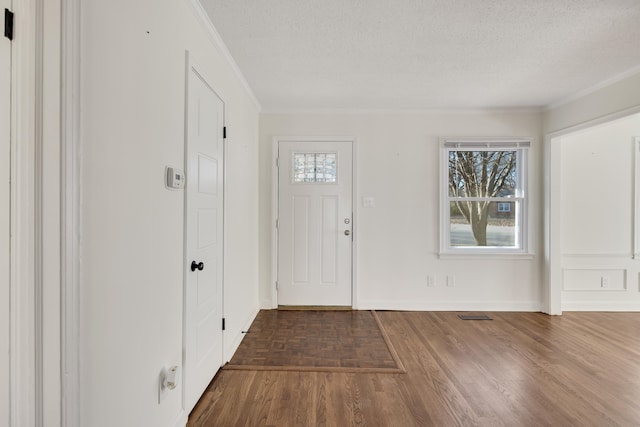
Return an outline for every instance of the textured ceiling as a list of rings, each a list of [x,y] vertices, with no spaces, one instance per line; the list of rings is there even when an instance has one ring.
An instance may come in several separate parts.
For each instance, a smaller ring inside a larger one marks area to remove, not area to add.
[[[640,67],[640,0],[256,0],[200,0],[262,106],[266,110],[327,109],[443,109],[542,107],[558,102],[573,94]]]

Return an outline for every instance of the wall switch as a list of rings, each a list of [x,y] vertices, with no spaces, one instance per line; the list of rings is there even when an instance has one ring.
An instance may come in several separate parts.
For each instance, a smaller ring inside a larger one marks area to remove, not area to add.
[[[452,276],[447,276],[447,287],[454,287],[455,285],[455,276],[450,275]]]
[[[427,286],[430,287],[434,287],[435,285],[435,280],[434,276],[430,275],[428,275],[427,278]]]
[[[364,208],[374,208],[375,206],[375,198],[373,197],[363,197],[362,202],[363,209]]]

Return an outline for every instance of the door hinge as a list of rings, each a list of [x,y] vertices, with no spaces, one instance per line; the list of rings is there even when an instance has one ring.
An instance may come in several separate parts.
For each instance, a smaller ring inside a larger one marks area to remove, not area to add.
[[[223,128],[223,139],[226,139],[227,137],[227,128],[225,125]]]
[[[4,36],[10,40],[13,40],[14,14],[14,13],[9,10],[5,8],[5,21]]]
[[[279,285],[277,280],[275,283],[276,290],[278,290],[278,285]]]
[[[276,229],[279,229],[279,221],[280,220],[276,219],[275,226]]]
[[[279,157],[277,157],[276,160],[276,167],[279,168]]]
[[[222,330],[224,331],[226,329],[226,325],[225,318],[222,318]]]

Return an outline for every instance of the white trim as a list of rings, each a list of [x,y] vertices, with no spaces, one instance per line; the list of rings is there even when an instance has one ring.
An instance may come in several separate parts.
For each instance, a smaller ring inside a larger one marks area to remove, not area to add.
[[[294,115],[298,114],[303,115],[311,114],[324,115],[401,115],[405,114],[426,115],[444,115],[449,114],[462,115],[511,114],[534,114],[544,112],[544,107],[513,107],[511,108],[462,108],[458,109],[452,108],[448,109],[444,108],[404,109],[347,108],[264,108],[261,112],[262,114],[279,115]]]
[[[640,112],[640,105],[632,107],[593,119],[553,131],[546,134],[546,138],[550,138],[553,139],[567,136],[571,134],[595,127],[601,125],[610,123],[617,120],[631,116]]]
[[[357,264],[358,256],[359,228],[360,220],[359,216],[358,191],[358,139],[354,136],[352,139],[352,236],[353,234],[352,244],[352,309],[358,309],[360,308],[358,296],[358,284],[357,275],[358,271]]]
[[[279,150],[278,137],[274,137],[272,141],[272,202],[271,223],[269,229],[271,232],[271,250],[272,258],[270,291],[271,297],[270,308],[274,309],[278,307],[278,298],[277,294],[278,290],[278,238],[279,234],[278,229],[279,185],[278,186],[279,164],[278,155]]]
[[[473,301],[436,301],[432,302],[428,301],[404,300],[393,301],[391,300],[361,300],[359,303],[359,310],[385,310],[408,311],[507,311],[530,312],[541,312],[541,305],[539,301],[489,301],[485,302]]]
[[[240,332],[237,336],[229,350],[224,356],[223,360],[223,364],[231,360],[231,359],[237,350],[242,341],[244,337],[244,333],[241,331],[248,331],[253,322],[261,309],[255,309],[251,314],[245,322],[243,327]]]
[[[43,139],[44,131],[44,91],[43,87],[44,83],[44,0],[35,0],[34,11],[35,15],[34,36],[35,53],[34,66],[34,108],[33,112],[34,130],[33,177],[34,205],[33,209],[34,213],[33,235],[34,243],[33,263],[34,275],[33,315],[34,329],[34,411],[35,425],[39,427],[44,426],[44,370],[43,297],[43,274],[44,241],[43,218],[44,212],[43,208],[44,198],[43,187],[44,183],[43,170],[44,143]]]
[[[80,300],[82,259],[81,255],[82,241],[81,191],[82,183],[82,142],[80,138],[80,104],[81,86],[80,67],[81,27],[80,0],[61,0],[61,7],[61,175],[61,388],[61,424],[65,427],[77,427],[81,426],[80,405],[81,395],[80,370],[80,313],[81,305]]]
[[[640,311],[640,301],[598,301],[594,302],[579,301],[575,302],[562,302],[562,311],[600,311],[623,312],[636,312]]]
[[[199,0],[189,0],[189,3],[192,7],[197,18],[206,30],[213,43],[220,51],[235,75],[258,110],[259,113],[262,108],[254,93],[240,69],[230,53],[226,45],[210,19],[207,13],[204,9]]]
[[[611,86],[630,77],[640,73],[640,65],[603,81],[592,86],[581,90],[559,100],[547,105],[542,110],[546,112],[567,104],[598,91],[606,87]]]
[[[628,280],[629,272],[627,268],[600,268],[592,266],[583,268],[577,267],[572,267],[570,268],[562,267],[562,292],[573,293],[587,293],[592,292],[596,293],[611,292],[628,292]],[[583,272],[587,271],[592,272],[621,272],[623,276],[623,288],[610,288],[584,289],[566,289],[565,284],[566,272],[570,272],[572,271]]]
[[[549,314],[561,314],[566,305],[562,301],[562,261],[561,230],[562,208],[560,189],[562,184],[561,179],[561,148],[562,138],[568,135],[640,113],[640,105],[630,108],[551,132],[546,134],[544,142],[544,184],[545,206],[544,212],[545,234],[545,297],[544,311]]]
[[[561,241],[562,219],[562,207],[560,190],[561,186],[561,142],[554,143],[554,138],[547,136],[545,140],[544,155],[545,162],[544,166],[545,174],[544,192],[545,198],[544,202],[545,254],[545,297],[544,311],[551,315],[562,315],[562,290],[563,286],[561,257],[562,251]]]
[[[634,222],[632,226],[633,240],[633,253],[632,255],[633,259],[640,259],[640,136],[635,136],[633,144],[634,154],[633,158],[634,164],[634,179],[633,184],[634,190],[634,200],[633,204],[634,208]]]
[[[42,194],[36,195],[36,169],[37,143],[42,144],[42,138],[37,142],[37,135],[42,133],[42,117],[35,111],[42,108],[42,98],[43,94],[41,82],[37,83],[37,66],[42,67],[42,44],[36,42],[37,37],[42,35],[42,13],[42,3],[37,0],[27,0],[23,2],[13,2],[16,34],[11,47],[12,52],[11,141],[11,177],[10,302],[10,374],[9,383],[11,400],[10,405],[11,427],[42,425],[42,358],[37,354],[42,348],[41,328],[35,325],[41,320],[42,310],[36,315],[36,309],[41,306],[42,294],[37,287],[41,285],[42,259],[35,254],[42,253],[41,229],[35,225],[43,212],[37,210]]]
[[[176,417],[175,421],[173,422],[173,426],[176,427],[186,427],[188,422],[188,418],[189,414],[185,411],[181,410],[179,414]]]
[[[440,139],[445,148],[464,148],[471,147],[478,151],[494,151],[497,149],[509,149],[530,148],[532,143],[533,138],[489,138],[485,137],[477,138],[456,138],[444,137]]]
[[[351,248],[352,273],[351,278],[352,297],[351,298],[351,306],[355,309],[359,308],[357,288],[357,242],[358,238],[357,227],[357,175],[357,137],[353,136],[277,136],[272,139],[272,211],[271,215],[272,247],[271,293],[272,297],[271,308],[278,308],[277,289],[276,285],[278,278],[277,274],[278,268],[278,231],[276,226],[278,219],[279,188],[278,181],[278,164],[279,142],[303,142],[307,143],[318,142],[350,142],[352,149],[352,232],[353,236]]]
[[[227,126],[227,103],[224,96],[211,82],[215,81],[209,69],[201,65],[199,61],[195,59],[193,54],[187,49],[185,53],[184,131],[183,140],[184,163],[183,167],[185,172],[188,173],[189,152],[188,135],[189,112],[188,107],[192,75],[197,75],[223,104],[223,127]],[[187,228],[188,215],[187,192],[184,188],[183,203],[183,284],[182,353],[181,361],[183,372],[181,386],[182,386],[181,413],[185,412],[189,413],[193,408],[185,408],[187,387],[186,382],[187,377],[184,373],[190,368],[186,366],[187,308],[187,274],[188,276],[187,241],[188,237]],[[225,264],[227,249],[227,194],[228,190],[227,181],[227,164],[228,152],[227,147],[228,139],[223,137],[222,146],[223,199],[222,216],[222,271],[221,310],[222,318],[225,319]],[[221,357],[223,366],[225,359],[225,333],[223,329],[221,341]]]
[[[564,258],[624,258],[629,259],[633,257],[632,253],[628,252],[622,252],[618,253],[614,252],[590,253],[586,252],[582,253],[578,252],[574,252],[570,253],[563,253],[560,255]]]
[[[516,260],[531,260],[535,258],[535,253],[520,253],[518,252],[504,253],[496,251],[488,252],[483,252],[479,253],[471,250],[467,252],[453,252],[439,253],[437,258],[444,260],[454,259],[457,260],[507,260],[511,261]]]
[[[440,145],[440,156],[439,165],[440,169],[439,198],[439,233],[440,237],[438,254],[441,259],[464,257],[474,258],[477,254],[489,258],[494,256],[507,258],[513,256],[531,260],[533,254],[529,252],[529,241],[528,237],[532,226],[528,221],[530,203],[528,185],[530,170],[529,150],[533,144],[535,138],[525,137],[440,137],[439,141]],[[448,192],[449,152],[459,148],[464,149],[467,147],[472,148],[476,151],[481,151],[501,149],[507,150],[512,149],[521,152],[517,159],[518,187],[520,191],[515,197],[509,198],[498,197],[484,198],[465,198],[465,200],[486,200],[519,202],[521,206],[520,220],[522,225],[519,236],[521,241],[518,247],[467,246],[457,247],[451,246],[449,229],[450,213],[449,201],[456,198],[450,197]]]
[[[259,305],[260,309],[261,309],[267,310],[272,309],[277,307],[273,307],[272,300],[271,298],[267,299],[263,299],[265,298],[261,299],[260,298]]]

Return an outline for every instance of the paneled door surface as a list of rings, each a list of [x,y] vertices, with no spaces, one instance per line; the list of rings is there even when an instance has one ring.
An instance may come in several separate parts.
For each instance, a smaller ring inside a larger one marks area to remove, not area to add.
[[[279,305],[322,306],[352,306],[352,237],[353,228],[352,205],[352,141],[278,141],[278,246],[277,297]]]
[[[223,335],[222,331],[223,303],[223,180],[224,150],[223,130],[224,122],[224,103],[194,67],[190,65],[188,81],[186,154],[185,231],[185,299],[184,408],[189,413],[223,363]]]
[[[10,199],[10,180],[11,106],[11,41],[7,38],[0,35],[0,87],[0,425],[9,425],[9,394],[10,390],[9,367],[10,325],[10,273],[9,269],[10,259],[10,216],[11,212]],[[11,0],[0,0],[0,12],[5,13],[5,8],[11,9]]]

